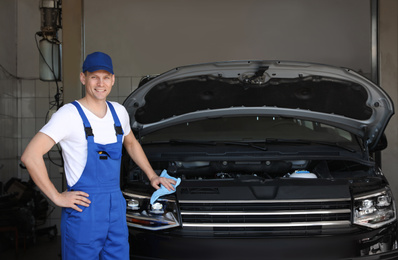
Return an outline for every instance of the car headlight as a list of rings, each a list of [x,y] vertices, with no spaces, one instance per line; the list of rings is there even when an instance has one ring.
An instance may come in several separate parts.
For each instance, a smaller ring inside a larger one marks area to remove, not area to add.
[[[372,228],[378,228],[392,222],[396,220],[396,216],[395,203],[390,189],[386,187],[386,188],[376,193],[368,194],[360,196],[354,198],[354,224],[356,224]]]
[[[177,208],[175,200],[163,199],[158,199],[157,202],[152,205],[150,203],[150,197],[131,193],[123,192],[126,199],[126,204],[127,208],[126,217],[128,226],[144,229],[153,230],[159,230],[171,228],[181,226],[177,219]]]

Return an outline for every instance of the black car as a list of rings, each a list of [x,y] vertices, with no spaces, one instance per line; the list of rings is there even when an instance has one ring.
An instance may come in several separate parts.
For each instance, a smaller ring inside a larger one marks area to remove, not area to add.
[[[388,182],[373,158],[375,154],[386,147],[385,128],[394,112],[393,103],[383,90],[364,77],[349,69],[309,63],[273,61],[229,61],[179,67],[147,80],[125,100],[124,105],[129,112],[132,128],[155,171],[159,173],[166,169],[170,176],[182,179],[175,193],[160,197],[152,206],[149,201],[154,191],[145,175],[126,155],[123,159],[122,172],[122,186],[127,205],[127,218],[130,234],[131,258],[139,259],[398,259],[396,206]]]

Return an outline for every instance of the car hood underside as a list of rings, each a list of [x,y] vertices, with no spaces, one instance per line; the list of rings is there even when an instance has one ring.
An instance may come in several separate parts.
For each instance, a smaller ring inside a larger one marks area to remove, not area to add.
[[[130,115],[133,129],[147,131],[153,131],[166,126],[199,119],[224,116],[247,115],[265,115],[291,117],[314,120],[341,128],[351,132],[365,139],[371,148],[376,143],[393,113],[393,105],[389,97],[382,89],[363,77],[348,69],[315,64],[272,61],[236,61],[204,64],[180,67],[160,75],[145,84],[130,95],[125,101],[125,105]]]

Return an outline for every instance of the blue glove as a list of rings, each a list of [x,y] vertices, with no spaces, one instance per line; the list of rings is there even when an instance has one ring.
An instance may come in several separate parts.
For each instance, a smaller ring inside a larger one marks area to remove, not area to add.
[[[176,191],[174,190],[169,190],[161,184],[159,189],[154,192],[150,200],[150,204],[153,205],[159,197],[169,194],[173,193]],[[180,178],[177,179],[168,175],[166,170],[163,170],[160,176],[161,177],[163,177],[175,180],[177,184],[173,185],[172,183],[172,185],[176,190],[176,187],[180,184],[181,180]]]

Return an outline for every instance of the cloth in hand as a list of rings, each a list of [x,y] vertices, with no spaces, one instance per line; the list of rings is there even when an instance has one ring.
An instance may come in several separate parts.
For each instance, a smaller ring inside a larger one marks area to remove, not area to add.
[[[169,190],[161,184],[159,189],[155,191],[151,197],[150,202],[151,205],[153,205],[159,197],[169,194],[173,193],[176,191],[174,190]],[[163,170],[160,176],[161,177],[163,177],[175,180],[176,181],[176,185],[172,184],[172,186],[173,186],[175,190],[177,186],[181,183],[181,179],[179,178],[175,178],[168,175],[166,170]]]

